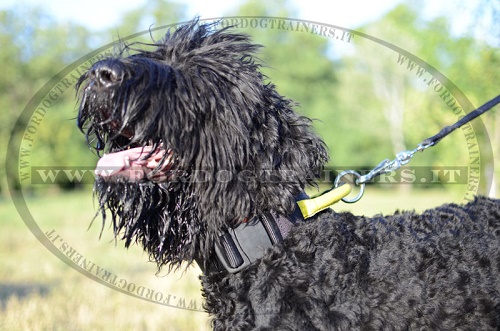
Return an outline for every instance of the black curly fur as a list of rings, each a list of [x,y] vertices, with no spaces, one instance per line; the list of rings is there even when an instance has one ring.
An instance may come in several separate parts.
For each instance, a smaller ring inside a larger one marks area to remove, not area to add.
[[[214,327],[218,330],[488,330],[497,330],[500,326],[500,205],[497,200],[479,198],[466,206],[448,205],[426,211],[421,215],[413,213],[398,213],[392,216],[380,216],[372,218],[358,217],[348,213],[323,212],[312,221],[295,228],[282,246],[275,247],[263,258],[244,271],[235,275],[215,274],[202,277],[207,310],[215,316]]]
[[[217,31],[211,26],[194,22],[179,28],[157,43],[128,45],[117,56],[97,63],[79,80],[80,102],[78,124],[95,150],[111,153],[134,147],[153,146],[152,154],[161,148],[167,148],[173,153],[168,179],[160,182],[97,179],[95,187],[103,219],[111,219],[116,235],[124,238],[126,247],[137,241],[160,266],[177,267],[183,262],[191,263],[195,260],[205,267],[213,257],[214,241],[221,232],[247,218],[269,211],[288,215],[295,207],[295,198],[308,184],[312,184],[327,159],[324,143],[312,132],[310,120],[295,114],[292,101],[282,97],[260,72],[254,54],[260,47],[251,43],[248,37],[225,29]],[[248,268],[238,273],[208,272],[202,278],[205,308],[213,317],[213,327],[218,330],[500,330],[500,203],[496,200],[479,198],[465,206],[447,205],[420,214],[406,213],[368,218],[326,211],[292,229],[283,244],[275,246]]]

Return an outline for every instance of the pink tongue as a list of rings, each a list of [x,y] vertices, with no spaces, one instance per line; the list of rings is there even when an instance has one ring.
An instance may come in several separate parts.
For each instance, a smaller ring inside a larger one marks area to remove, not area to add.
[[[149,158],[144,159],[152,150],[152,146],[148,146],[144,147],[138,147],[114,153],[106,154],[98,161],[95,174],[104,178],[107,178],[115,176],[126,178],[131,181],[137,181],[142,179],[152,172],[158,165],[158,162],[163,156],[167,152],[163,149],[153,153]],[[168,168],[168,163],[165,164]]]

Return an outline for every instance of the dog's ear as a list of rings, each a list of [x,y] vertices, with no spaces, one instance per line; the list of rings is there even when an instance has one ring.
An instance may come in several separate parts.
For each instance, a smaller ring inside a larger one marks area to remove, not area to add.
[[[260,127],[261,143],[261,151],[256,150],[260,169],[270,170],[272,177],[264,176],[257,187],[256,203],[265,210],[270,209],[285,214],[291,213],[295,207],[295,200],[307,185],[314,185],[328,159],[325,143],[313,132],[312,121],[308,118],[298,115],[293,108],[295,104],[279,95],[272,83],[266,86],[267,92],[267,99],[270,103],[265,111],[268,123]]]
[[[293,103],[279,95],[272,84],[264,84],[261,75],[257,77],[239,82],[239,89],[259,92],[247,99],[237,97],[228,90],[226,95],[221,96],[219,108],[200,128],[199,154],[204,156],[198,159],[197,169],[209,170],[212,183],[200,183],[196,188],[201,208],[209,218],[228,221],[233,224],[251,216],[270,210],[286,215],[292,213],[295,208],[295,200],[307,185],[313,185],[328,159],[325,143],[313,132],[311,119],[298,115],[293,109]]]

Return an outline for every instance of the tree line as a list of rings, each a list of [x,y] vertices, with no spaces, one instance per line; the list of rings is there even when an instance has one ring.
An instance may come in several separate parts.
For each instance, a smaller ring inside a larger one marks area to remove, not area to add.
[[[264,46],[259,54],[265,74],[283,95],[297,102],[297,111],[313,119],[315,128],[329,146],[331,157],[329,167],[336,170],[343,168],[369,169],[385,158],[393,158],[397,152],[414,148],[419,142],[455,121],[466,112],[500,93],[500,54],[496,38],[478,39],[476,35],[453,36],[450,19],[443,16],[426,22],[420,9],[409,2],[400,4],[375,22],[352,29],[294,19],[293,7],[284,0],[271,7],[264,1],[249,1],[228,15],[235,28],[252,35],[255,41]],[[30,119],[20,120],[20,115],[34,97],[49,81],[59,79],[63,69],[100,47],[120,38],[124,39],[139,32],[144,21],[154,23],[158,26],[189,20],[184,6],[168,1],[155,1],[125,14],[119,27],[108,31],[92,32],[82,26],[66,22],[58,22],[41,8],[14,7],[0,12],[0,61],[4,72],[0,76],[0,125],[1,163],[9,165],[19,161],[7,151],[7,141],[26,128]],[[75,123],[77,101],[74,88],[62,89],[38,127],[29,158],[29,165],[67,167],[95,165],[96,157],[89,151],[83,136],[77,129]],[[461,166],[471,167],[475,142],[482,153],[480,170],[486,180],[482,185],[498,187],[499,167],[493,162],[500,154],[500,110],[485,115],[481,125],[474,125],[475,141],[468,140],[465,131],[459,132],[414,159],[413,165],[438,169],[457,169]],[[152,30],[131,40],[151,41],[151,37],[160,39],[165,30]],[[0,167],[0,191],[6,193],[8,180],[4,167]],[[61,188],[75,188],[75,183],[63,180],[56,184]],[[272,17],[282,17],[281,21],[270,21]],[[488,0],[483,5],[493,6]]]

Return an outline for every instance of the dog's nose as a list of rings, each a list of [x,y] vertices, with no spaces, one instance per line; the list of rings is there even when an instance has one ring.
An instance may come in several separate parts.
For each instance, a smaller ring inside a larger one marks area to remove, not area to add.
[[[92,73],[95,79],[97,86],[102,87],[108,88],[121,83],[123,80],[124,75],[124,71],[118,63],[110,62],[106,61],[106,62],[97,63],[92,69]]]

